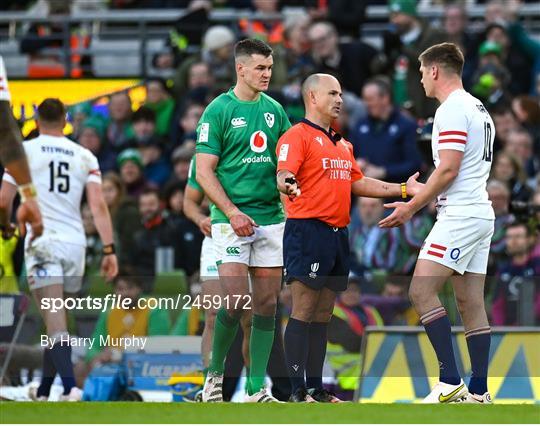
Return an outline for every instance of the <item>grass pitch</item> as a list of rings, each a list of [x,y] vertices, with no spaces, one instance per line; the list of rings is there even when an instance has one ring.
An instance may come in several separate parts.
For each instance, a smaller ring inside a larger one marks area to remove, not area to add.
[[[540,423],[540,405],[460,405],[358,404],[233,404],[229,403],[215,404],[176,403],[99,402],[59,403],[1,402],[0,407],[0,423],[131,423],[309,423]]]

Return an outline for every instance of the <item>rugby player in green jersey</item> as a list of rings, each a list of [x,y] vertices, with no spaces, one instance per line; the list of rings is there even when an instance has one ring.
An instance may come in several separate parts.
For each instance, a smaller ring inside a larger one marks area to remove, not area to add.
[[[212,357],[203,392],[203,402],[222,402],[222,384],[225,358],[237,331],[242,310],[248,308],[253,309],[252,329],[250,339],[250,364],[246,402],[277,402],[264,386],[264,378],[274,336],[275,311],[282,280],[282,239],[285,219],[279,193],[274,182],[277,163],[275,149],[279,138],[291,125],[281,105],[263,92],[267,90],[271,78],[273,61],[271,48],[261,40],[245,39],[235,45],[236,86],[219,96],[206,108],[197,128],[197,180],[213,204],[211,208],[212,236],[215,245],[220,280],[223,292],[222,305],[217,315],[212,346]],[[252,291],[250,296],[248,272],[251,276]]]

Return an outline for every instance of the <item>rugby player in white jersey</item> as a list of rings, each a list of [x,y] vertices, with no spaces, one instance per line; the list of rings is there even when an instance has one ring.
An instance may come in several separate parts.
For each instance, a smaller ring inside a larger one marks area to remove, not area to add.
[[[12,176],[19,185],[19,190],[21,197],[21,205],[17,211],[18,221],[23,225],[21,229],[24,233],[24,223],[29,223],[35,236],[41,235],[43,231],[43,225],[41,215],[35,194],[35,188],[32,183],[31,176],[25,154],[21,144],[22,140],[21,134],[19,128],[11,110],[10,102],[11,98],[9,90],[6,71],[2,57],[0,55],[0,163],[6,168],[11,170]],[[0,223],[5,224],[0,227],[0,232],[4,238],[9,238],[14,231],[14,227],[9,223],[10,218],[5,210],[0,209]]]
[[[65,310],[59,309],[56,313],[41,304],[43,298],[63,298],[65,293],[74,294],[80,290],[84,273],[86,240],[81,217],[80,206],[84,189],[99,234],[103,244],[102,274],[111,281],[117,273],[118,266],[113,241],[113,232],[110,215],[101,190],[101,176],[97,159],[90,151],[64,137],[63,130],[66,123],[66,109],[60,100],[48,98],[38,106],[37,120],[40,136],[23,143],[36,190],[39,207],[42,213],[45,230],[41,236],[34,239],[30,228],[25,244],[25,261],[29,285],[46,325],[49,344],[44,350],[42,383],[32,396],[39,400],[47,400],[56,373],[60,375],[64,388],[61,400],[81,400],[82,392],[75,385]],[[9,211],[17,189],[16,184],[8,169],[4,175],[0,195],[0,207]]]
[[[422,82],[427,96],[438,99],[441,104],[435,114],[432,137],[432,147],[435,169],[422,190],[409,202],[390,203],[385,206],[396,210],[380,222],[381,227],[400,226],[433,199],[437,198],[438,213],[437,219],[420,252],[409,291],[409,295],[437,355],[440,370],[439,381],[425,399],[425,403],[444,403],[458,401],[477,403],[491,403],[491,398],[487,388],[487,376],[490,340],[490,329],[484,305],[484,287],[490,243],[494,227],[494,213],[486,190],[486,186],[492,163],[495,132],[493,121],[482,103],[464,90],[461,78],[464,60],[461,50],[453,43],[442,43],[428,48],[419,57]],[[458,307],[463,321],[473,375],[467,388],[457,369],[452,345],[450,324],[447,314],[438,297],[438,293],[448,278],[451,278]]]

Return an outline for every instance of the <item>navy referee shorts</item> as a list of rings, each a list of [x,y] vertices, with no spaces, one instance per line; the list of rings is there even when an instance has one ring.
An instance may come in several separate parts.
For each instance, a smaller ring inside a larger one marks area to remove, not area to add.
[[[349,236],[347,227],[336,228],[316,219],[287,219],[285,226],[283,242],[285,277],[287,283],[297,280],[315,290],[319,290],[326,287],[336,292],[346,290],[350,266]]]

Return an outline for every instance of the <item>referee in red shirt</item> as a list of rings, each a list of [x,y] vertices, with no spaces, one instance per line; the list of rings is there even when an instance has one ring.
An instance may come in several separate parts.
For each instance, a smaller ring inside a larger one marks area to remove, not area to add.
[[[286,282],[291,285],[292,299],[292,313],[285,331],[285,348],[288,371],[292,386],[291,402],[342,402],[322,387],[322,372],[326,351],[328,322],[331,318],[337,291],[346,290],[349,273],[349,243],[347,226],[350,222],[351,192],[357,196],[385,198],[414,196],[423,185],[416,181],[418,173],[410,177],[406,183],[394,184],[363,176],[354,158],[352,145],[329,126],[339,115],[343,102],[340,84],[333,76],[326,74],[315,74],[308,77],[301,88],[306,110],[305,118],[282,135],[276,148],[278,157],[277,176],[278,189],[288,196],[285,204],[287,215],[283,244]]]

